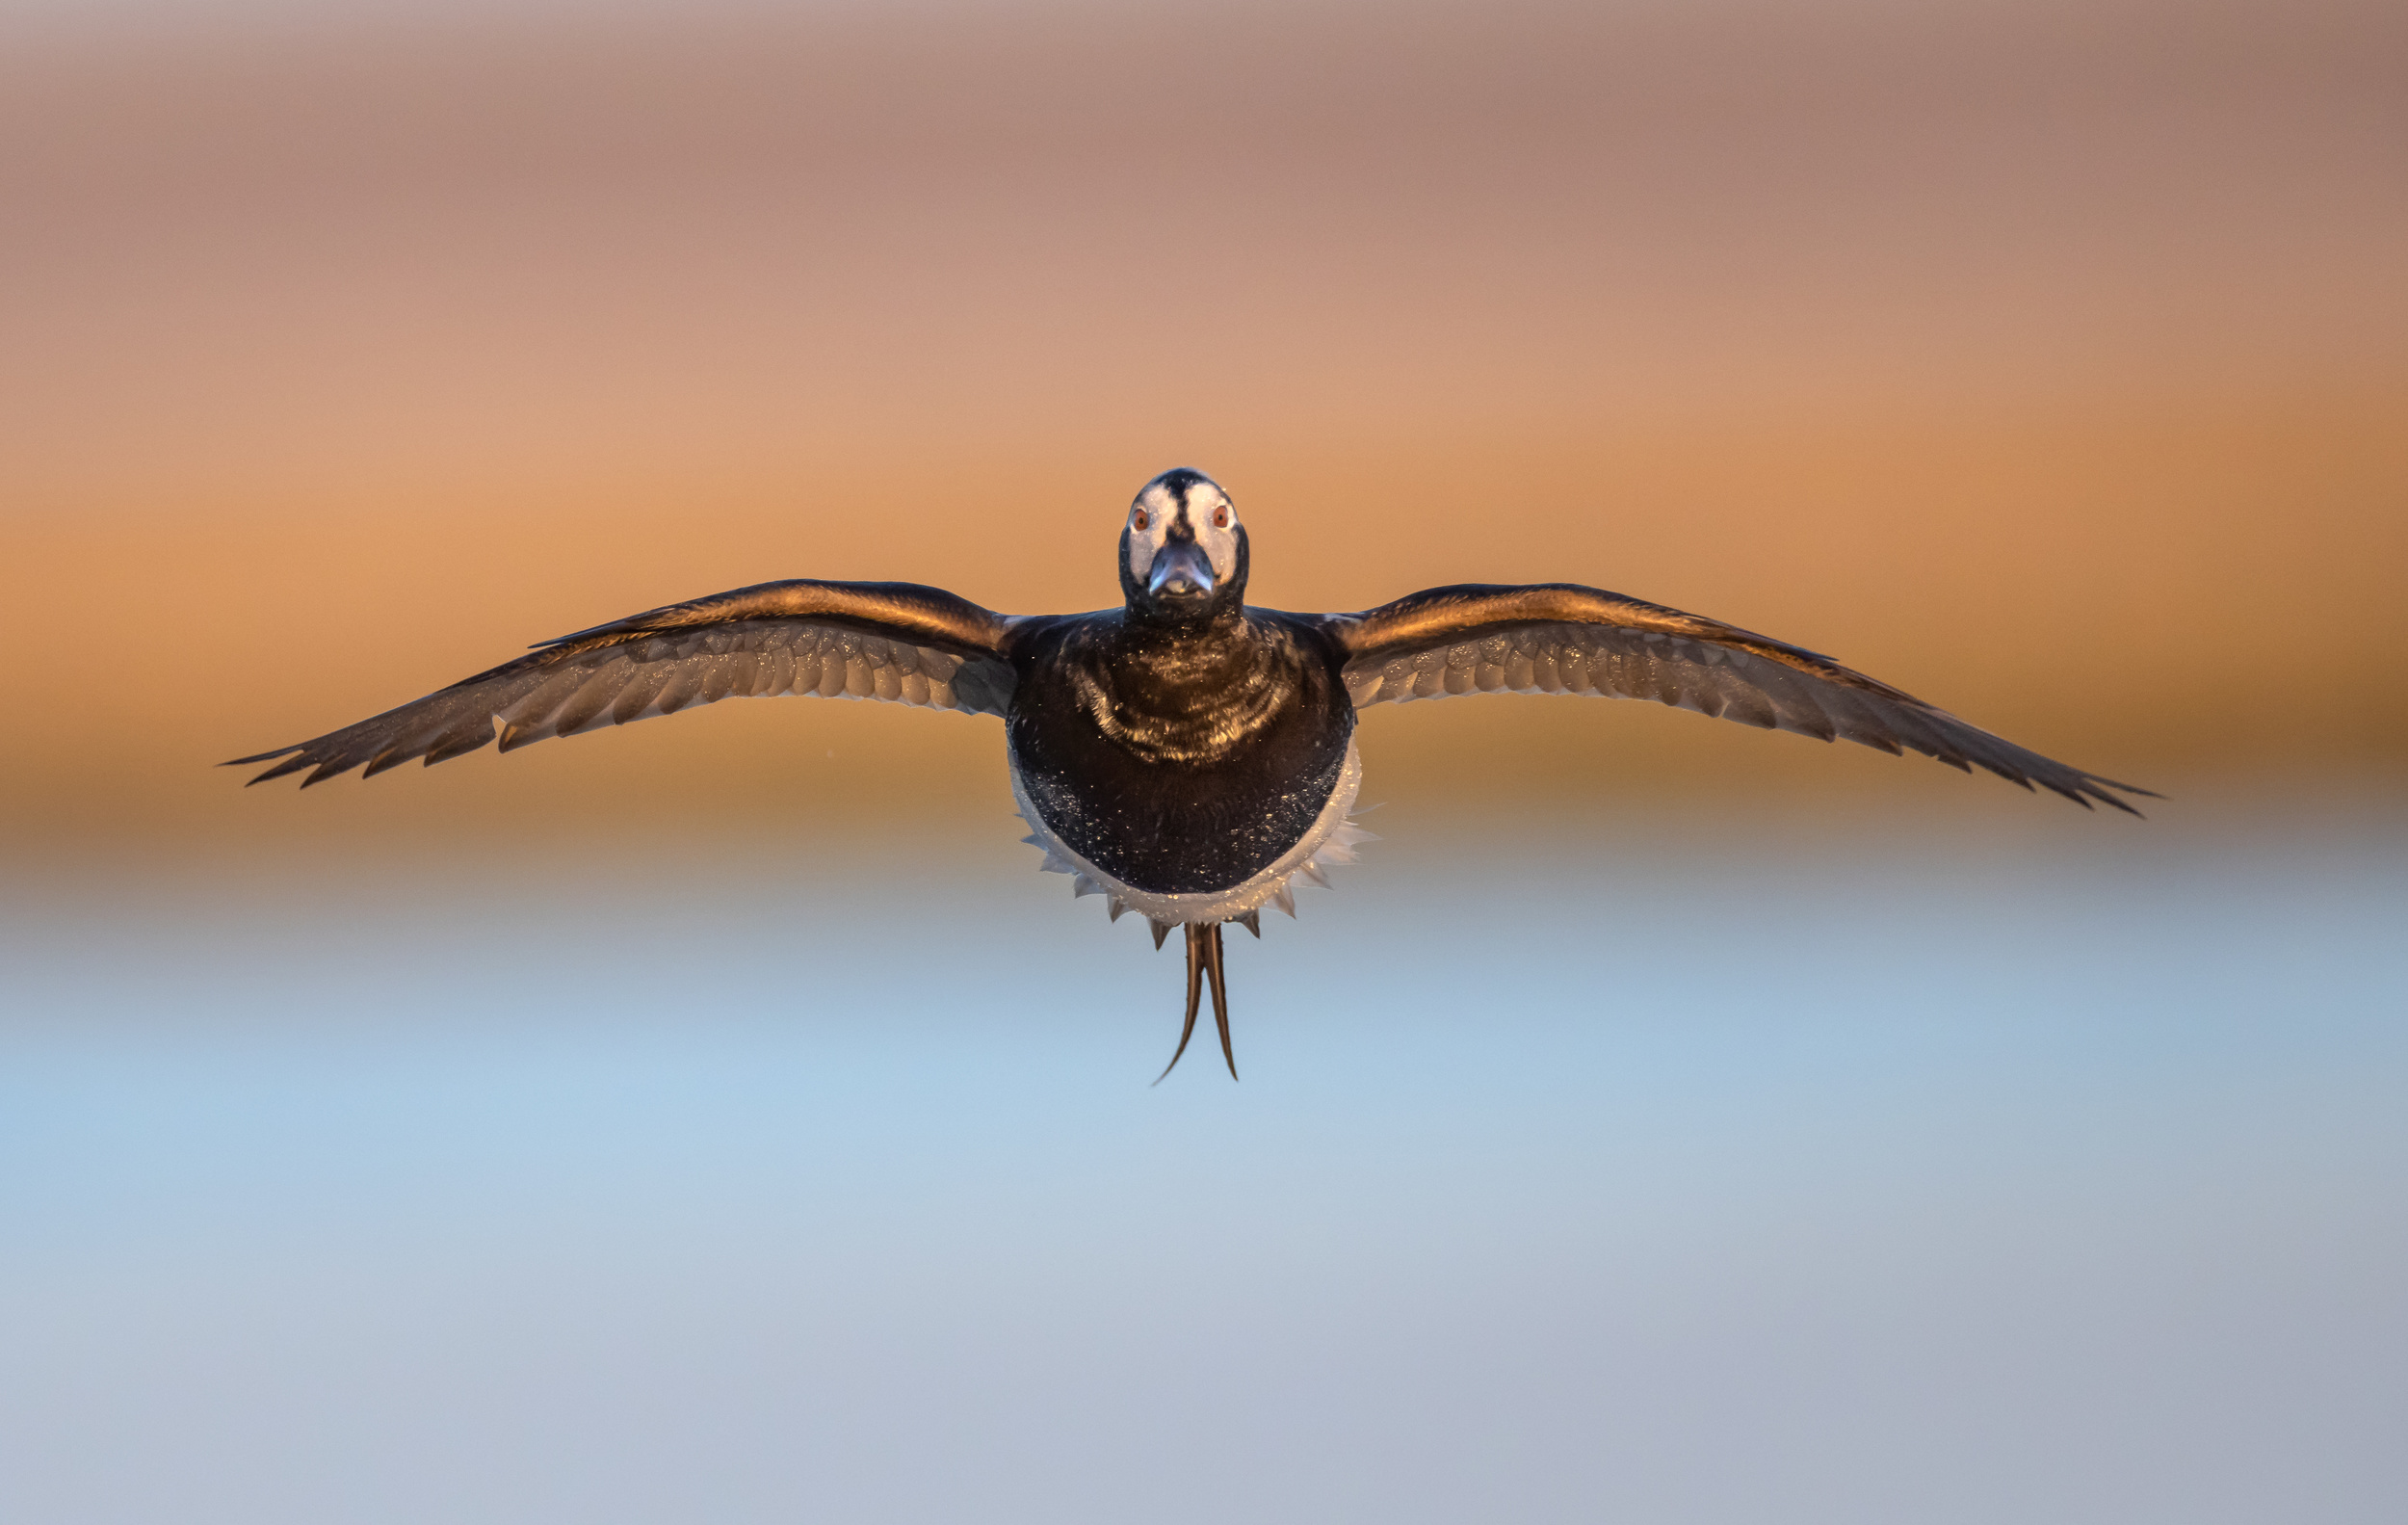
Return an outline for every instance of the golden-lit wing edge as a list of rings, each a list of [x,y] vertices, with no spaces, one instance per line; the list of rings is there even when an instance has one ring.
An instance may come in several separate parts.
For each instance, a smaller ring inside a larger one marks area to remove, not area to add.
[[[942,590],[910,584],[794,580],[762,584],[659,608],[539,644],[530,653],[391,710],[311,740],[231,761],[228,766],[273,762],[252,784],[309,769],[303,788],[362,767],[366,777],[419,756],[430,766],[498,742],[504,752],[536,741],[657,716],[726,697],[791,695],[878,699],[938,709],[1002,715],[1015,681],[1005,653],[1010,620]]]
[[[1518,586],[1460,585],[1424,591],[1359,614],[1322,617],[1345,657],[1344,677],[1357,707],[1474,693],[1568,693],[1648,699],[1750,724],[1830,740],[1844,738],[1895,754],[1912,749],[1966,772],[1976,766],[2028,788],[2046,788],[2089,808],[2095,801],[2138,815],[2119,794],[2157,797],[2151,791],[2088,773],[2042,756],[1819,654],[1694,615],[1573,583]]]

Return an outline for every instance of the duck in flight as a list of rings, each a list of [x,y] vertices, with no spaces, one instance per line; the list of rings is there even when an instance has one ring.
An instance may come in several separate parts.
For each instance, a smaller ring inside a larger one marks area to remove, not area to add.
[[[2045,758],[1814,652],[1696,616],[1577,584],[1459,585],[1424,591],[1359,614],[1291,614],[1244,605],[1249,540],[1230,496],[1202,473],[1178,468],[1148,482],[1128,510],[1117,542],[1123,607],[1078,615],[1005,617],[929,586],[799,579],[762,584],[643,613],[552,641],[516,659],[353,725],[228,764],[273,763],[252,783],[306,771],[304,788],[360,767],[367,777],[417,757],[431,765],[498,743],[502,750],[738,697],[812,696],[875,699],[1002,718],[1012,791],[1047,870],[1071,875],[1075,895],[1104,895],[1112,920],[1134,910],[1150,922],[1156,945],[1181,928],[1187,950],[1186,1018],[1166,1076],[1191,1039],[1205,985],[1233,1078],[1221,930],[1234,921],[1256,934],[1267,905],[1294,913],[1295,881],[1321,884],[1368,834],[1350,821],[1361,777],[1354,716],[1364,706],[1479,693],[1562,693],[1648,699],[1757,726],[1905,751],[2136,814],[2118,794],[2151,794]]]

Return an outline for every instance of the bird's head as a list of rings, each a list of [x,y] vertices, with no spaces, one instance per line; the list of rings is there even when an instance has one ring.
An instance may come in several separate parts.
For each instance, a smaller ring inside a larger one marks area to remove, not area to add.
[[[1202,473],[1180,467],[1164,473],[1145,485],[1130,507],[1120,542],[1120,578],[1131,616],[1159,623],[1197,623],[1241,607],[1248,566],[1247,539],[1229,496]]]

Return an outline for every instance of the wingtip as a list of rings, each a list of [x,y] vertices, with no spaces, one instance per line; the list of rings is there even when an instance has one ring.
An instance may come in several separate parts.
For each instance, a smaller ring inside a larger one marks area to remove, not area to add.
[[[2166,797],[2150,789],[2090,775],[2083,775],[2076,797],[2087,807],[2094,799],[2137,819],[2147,819],[2146,814],[2119,795],[2128,794],[2153,800],[2161,800]]]
[[[263,782],[287,776],[312,765],[305,756],[281,753],[265,754],[267,759],[282,758],[246,781],[247,788]],[[301,748],[287,749],[293,753],[301,752]],[[264,759],[249,759],[254,761]]]

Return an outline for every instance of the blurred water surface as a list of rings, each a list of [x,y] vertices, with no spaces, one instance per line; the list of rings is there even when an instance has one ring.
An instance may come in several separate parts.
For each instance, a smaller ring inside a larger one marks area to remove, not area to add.
[[[2408,819],[2346,802],[2208,829],[2070,820],[2031,837],[1830,822],[1505,823],[1482,834],[1406,821],[1342,887],[1232,949],[1242,1085],[1200,1051],[1153,1090],[1177,1014],[1174,953],[1033,873],[1025,848],[922,841],[782,864],[777,852],[277,856],[179,871],[102,861],[11,881],[0,954],[0,1512],[13,1521],[1269,1519],[2376,1521],[2408,1505],[2396,1420],[2408,1407]]]

